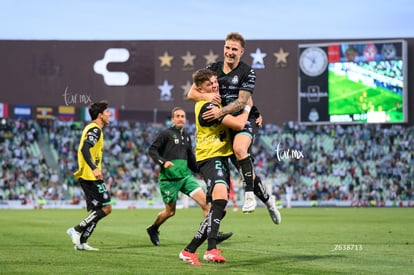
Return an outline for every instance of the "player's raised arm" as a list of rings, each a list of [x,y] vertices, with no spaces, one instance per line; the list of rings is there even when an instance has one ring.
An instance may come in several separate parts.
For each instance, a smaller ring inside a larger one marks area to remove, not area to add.
[[[221,108],[215,108],[213,107],[208,111],[203,114],[203,118],[210,121],[217,119],[225,115],[235,113],[241,111],[247,104],[251,98],[251,93],[247,91],[241,90],[240,90],[238,99]],[[247,117],[244,122],[245,124],[247,119]]]
[[[222,120],[221,123],[226,126],[234,130],[238,131],[243,130],[244,127],[248,118],[252,105],[252,99],[250,98],[245,106],[243,111],[240,115],[236,116],[230,115],[225,115]]]
[[[235,113],[241,110],[247,105],[248,101],[251,97],[251,92],[243,90],[240,90],[239,93],[238,99],[234,101],[223,107],[223,114]]]

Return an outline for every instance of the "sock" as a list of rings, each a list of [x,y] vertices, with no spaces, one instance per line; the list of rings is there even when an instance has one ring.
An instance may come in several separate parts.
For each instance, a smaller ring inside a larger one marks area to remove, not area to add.
[[[218,200],[214,200],[211,207],[210,211],[211,217],[210,217],[207,231],[208,245],[207,250],[215,249],[216,248],[217,240],[217,235],[219,231],[220,223],[224,214],[225,210],[224,210],[227,204],[227,200],[220,199]]]
[[[239,167],[245,183],[245,191],[248,192],[252,192],[254,191],[253,172],[253,165],[250,157],[248,157],[246,158],[238,161]]]
[[[201,223],[199,228],[192,240],[187,246],[184,250],[191,253],[195,253],[195,252],[200,245],[207,239],[207,229],[210,215],[207,215]]]
[[[262,182],[260,177],[256,176],[254,182],[254,192],[257,197],[264,203],[265,203],[269,200],[270,196],[267,191],[266,188]]]
[[[150,226],[150,227],[155,230],[158,231],[158,230],[160,226],[161,225],[158,225],[155,223]]]
[[[97,210],[92,211],[80,224],[75,227],[75,230],[79,232],[82,232],[93,222],[97,223],[99,220],[106,216],[105,212],[101,209],[97,209]]]
[[[97,225],[97,222],[91,222],[91,223],[83,232],[80,239],[80,243],[87,243],[88,238],[92,235],[93,232]]]

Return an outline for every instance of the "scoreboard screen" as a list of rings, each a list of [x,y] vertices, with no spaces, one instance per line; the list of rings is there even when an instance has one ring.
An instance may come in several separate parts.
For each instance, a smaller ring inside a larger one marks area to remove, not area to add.
[[[382,41],[350,42],[344,42],[320,44],[299,44],[299,94],[298,98],[299,122],[306,124],[318,124],[337,123],[346,124],[369,123],[406,123],[408,119],[407,110],[407,43],[403,40],[382,40]]]

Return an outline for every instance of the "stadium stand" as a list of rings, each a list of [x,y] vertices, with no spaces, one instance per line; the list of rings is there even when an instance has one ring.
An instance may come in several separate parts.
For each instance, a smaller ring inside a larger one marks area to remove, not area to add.
[[[353,205],[365,205],[371,201],[411,201],[413,197],[412,180],[414,176],[413,164],[414,128],[401,125],[356,125],[348,126],[334,125],[306,126],[291,122],[281,125],[265,125],[252,149],[258,174],[265,178],[265,182],[279,201],[284,201],[285,187],[288,182],[293,185],[293,201],[351,201]],[[83,123],[52,120],[43,121],[16,119],[3,119],[0,128],[0,201],[20,200],[23,205],[34,200],[70,200],[74,205],[81,201],[82,193],[72,174],[76,167],[76,152]],[[111,124],[104,129],[106,151],[104,167],[108,176],[107,184],[116,200],[160,200],[157,187],[158,168],[147,154],[147,148],[160,129],[167,125],[124,121]],[[186,128],[194,135],[194,124]],[[237,172],[233,170],[233,176],[237,178]]]

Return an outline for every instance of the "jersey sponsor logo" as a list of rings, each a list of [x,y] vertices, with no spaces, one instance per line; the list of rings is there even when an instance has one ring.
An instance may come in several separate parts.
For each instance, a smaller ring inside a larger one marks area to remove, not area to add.
[[[98,140],[98,136],[97,133],[92,132],[88,132],[87,136],[87,140],[89,140],[94,145],[96,144]],[[96,128],[95,130],[97,130]]]

